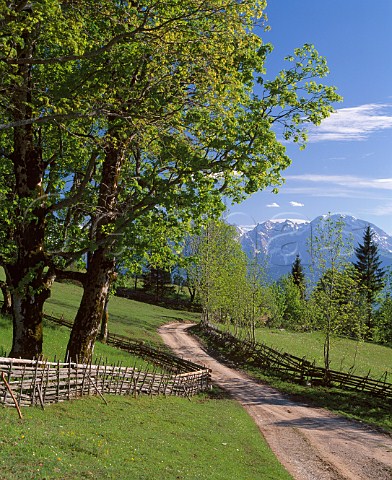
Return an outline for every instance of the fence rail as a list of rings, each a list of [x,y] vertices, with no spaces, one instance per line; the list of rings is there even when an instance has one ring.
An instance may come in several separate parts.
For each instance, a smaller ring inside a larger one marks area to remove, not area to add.
[[[139,357],[150,361],[163,368],[168,372],[173,373],[184,373],[198,371],[204,367],[171,354],[161,349],[147,344],[143,342],[130,340],[129,338],[121,335],[113,334],[109,332],[106,340],[107,344],[126,351]],[[44,314],[44,318],[49,321],[65,327],[72,328],[73,324],[69,321],[64,319],[63,317],[59,318],[46,314]]]
[[[287,376],[293,380],[313,384],[322,384],[337,387],[344,390],[353,390],[363,392],[387,399],[392,399],[392,383],[387,382],[387,372],[378,380],[370,378],[370,373],[364,377],[355,375],[350,372],[341,372],[319,367],[305,359],[287,353],[283,353],[265,345],[260,343],[255,343],[239,339],[227,332],[224,332],[210,325],[202,325],[203,331],[215,345],[222,347],[226,355],[232,360],[238,363],[247,363],[263,370],[268,371],[278,372]]]
[[[207,388],[209,383],[209,370],[201,368],[196,371],[176,374],[141,371],[136,368],[115,366],[106,364],[97,365],[87,364],[51,362],[40,360],[31,360],[0,357],[0,370],[4,379],[0,386],[0,403],[9,406],[24,406],[39,405],[43,407],[47,404],[59,402],[88,395],[101,395],[107,394],[122,395],[166,395],[185,396],[189,397]]]
[[[0,357],[0,404],[7,406],[14,406],[18,408],[26,406],[39,405],[43,408],[48,404],[60,402],[88,395],[98,395],[104,398],[103,394],[126,395],[169,395],[190,397],[209,388],[210,381],[210,372],[207,368],[176,356],[162,350],[140,342],[132,341],[124,336],[109,334],[107,343],[144,359],[152,363],[152,371],[143,371],[134,367],[126,367],[104,363],[94,364],[90,363],[84,364],[72,362],[51,362],[44,360],[31,360]],[[72,323],[62,318],[58,318],[45,314],[44,319],[65,327],[72,328]]]

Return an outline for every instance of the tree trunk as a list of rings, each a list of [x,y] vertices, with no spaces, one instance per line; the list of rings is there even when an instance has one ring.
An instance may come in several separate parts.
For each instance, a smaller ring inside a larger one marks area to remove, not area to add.
[[[108,332],[108,328],[109,314],[108,307],[110,295],[108,291],[108,293],[106,297],[102,316],[100,333],[98,339],[100,341],[103,343],[107,343]]]
[[[33,296],[15,293],[12,295],[13,313],[13,338],[12,349],[9,356],[15,358],[29,358],[27,359],[37,358],[42,354],[43,332],[42,326],[43,312],[43,305],[48,296],[44,294]]]
[[[6,282],[0,282],[0,287],[2,291],[3,297],[3,304],[1,310],[1,314],[5,315],[10,314],[12,314],[12,303],[11,294]]]
[[[192,303],[193,304],[195,300],[196,292],[197,292],[196,288],[188,286],[188,290],[190,297],[190,303]]]
[[[67,360],[83,362],[89,362],[92,358],[95,341],[99,330],[104,310],[105,303],[114,272],[115,262],[114,258],[108,258],[106,254],[105,248],[98,248],[93,254],[86,275],[84,285],[84,290],[80,305],[74,322],[67,348]]]
[[[32,124],[14,128],[12,158],[15,178],[14,193],[14,199],[18,202],[14,212],[14,224],[12,234],[12,238],[16,246],[15,258],[5,265],[7,281],[11,289],[13,316],[13,343],[10,355],[16,357],[31,358],[39,356],[42,352],[42,319],[44,302],[50,295],[50,287],[54,279],[49,277],[44,271],[47,264],[44,252],[45,220],[46,212],[44,202],[43,179],[45,171],[45,166],[40,149],[35,144],[34,134]],[[27,65],[20,65],[17,72],[19,80],[16,84],[10,107],[14,121],[22,121],[32,118],[32,68]],[[25,44],[17,48],[17,55],[21,58],[28,58],[34,55],[34,36],[26,32],[25,37]]]
[[[124,160],[124,155],[121,149],[121,141],[115,139],[115,132],[112,133],[105,150],[105,157],[102,169],[98,201],[98,208],[99,216],[95,220],[92,233],[98,244],[103,241],[102,246],[98,247],[89,257],[84,285],[84,291],[71,333],[67,349],[67,357],[73,361],[87,362],[91,360],[96,339],[102,318],[105,303],[111,283],[115,277],[115,258],[110,252],[116,240],[107,233],[108,227],[114,223],[118,214],[117,207],[118,180],[122,164]]]

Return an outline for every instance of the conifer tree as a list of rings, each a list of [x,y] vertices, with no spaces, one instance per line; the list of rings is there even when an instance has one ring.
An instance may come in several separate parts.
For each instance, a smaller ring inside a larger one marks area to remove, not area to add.
[[[150,292],[154,294],[155,300],[159,300],[167,294],[171,289],[171,274],[166,270],[157,266],[155,267],[150,265],[146,272],[142,276],[144,284],[143,285],[143,290],[146,292]]]
[[[367,302],[368,316],[368,328],[373,329],[373,323],[372,306],[374,302],[376,294],[383,288],[385,272],[381,267],[381,262],[379,258],[378,247],[377,243],[374,240],[374,233],[368,224],[363,236],[363,243],[358,245],[355,249],[357,260],[354,265],[360,277],[362,287],[364,289]]]
[[[305,278],[301,261],[299,254],[297,254],[294,262],[292,266],[291,275],[293,279],[294,284],[298,287],[301,293],[301,297],[304,298],[305,290]]]

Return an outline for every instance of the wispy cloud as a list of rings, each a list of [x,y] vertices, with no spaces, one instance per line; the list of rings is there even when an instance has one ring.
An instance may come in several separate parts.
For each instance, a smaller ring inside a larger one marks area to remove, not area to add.
[[[273,203],[265,205],[269,208],[280,208],[280,205],[275,202]]]
[[[289,204],[293,207],[304,207],[304,204],[299,202],[294,201],[290,201]]]
[[[388,216],[392,214],[392,203],[385,203],[378,205],[372,209],[368,209],[367,213],[372,214],[376,216]]]
[[[361,189],[366,188],[382,190],[392,190],[392,178],[368,178],[349,175],[331,175],[309,174],[302,175],[290,175],[286,176],[286,181],[297,181],[321,184],[328,184],[335,185],[357,189]]]
[[[387,129],[392,129],[392,104],[366,104],[355,107],[345,108],[339,109],[329,117],[322,121],[321,125],[313,127],[309,129],[309,142],[330,141],[358,141],[365,140],[373,133]]]

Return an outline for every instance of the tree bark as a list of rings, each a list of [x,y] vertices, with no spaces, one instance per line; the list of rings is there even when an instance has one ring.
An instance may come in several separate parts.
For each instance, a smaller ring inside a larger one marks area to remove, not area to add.
[[[82,362],[89,362],[92,358],[94,346],[99,329],[104,309],[106,299],[114,272],[115,262],[114,258],[109,258],[106,254],[105,248],[99,248],[93,254],[86,275],[84,285],[84,290],[80,305],[76,316],[74,322],[67,348],[67,360]]]
[[[105,300],[101,322],[101,326],[100,333],[98,339],[100,341],[103,343],[107,343],[108,332],[109,312],[108,308],[109,300],[110,296],[108,291],[108,293]]]
[[[40,150],[35,144],[33,125],[14,127],[12,160],[14,165],[15,184],[14,197],[18,202],[14,212],[15,224],[12,236],[16,246],[15,258],[5,265],[7,280],[11,289],[13,317],[13,342],[10,356],[16,357],[31,358],[41,355],[43,338],[42,331],[42,319],[44,302],[50,295],[50,287],[54,280],[44,271],[47,264],[44,252],[45,216],[43,181],[45,167]],[[16,83],[10,108],[14,121],[25,120],[32,117],[32,70],[28,65],[22,65],[17,68],[20,81]],[[34,47],[33,36],[28,31],[25,35],[25,44],[18,47],[18,58],[28,58],[33,55]]]
[[[2,291],[3,297],[3,304],[1,310],[1,314],[12,314],[12,303],[11,294],[8,285],[4,282],[0,282],[0,287]]]

